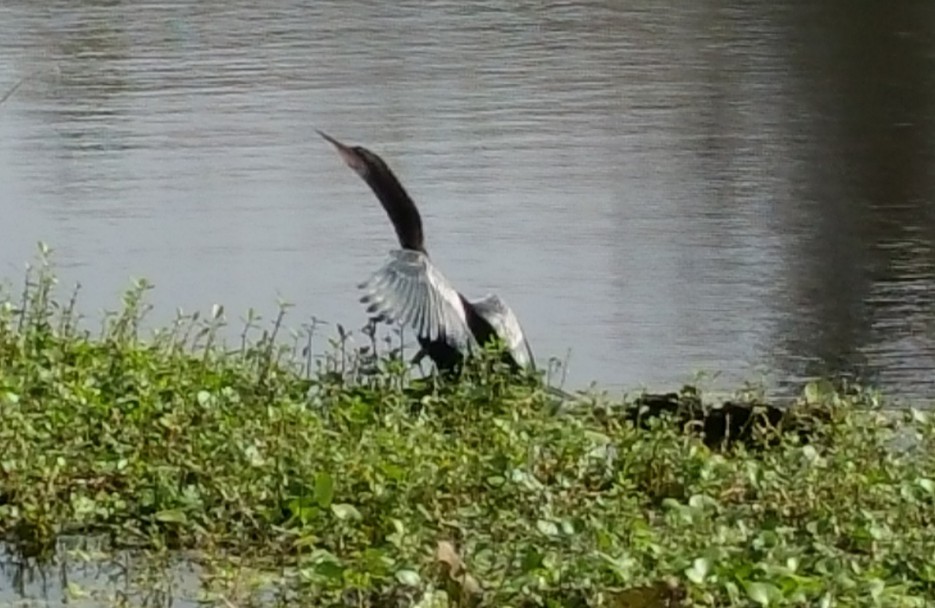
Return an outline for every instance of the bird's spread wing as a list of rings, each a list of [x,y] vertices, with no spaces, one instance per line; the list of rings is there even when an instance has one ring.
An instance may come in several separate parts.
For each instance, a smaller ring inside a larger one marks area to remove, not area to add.
[[[466,324],[465,311],[459,294],[423,252],[405,249],[391,251],[389,260],[364,283],[359,286],[366,294],[360,300],[368,306],[368,312],[378,314],[386,319],[411,327],[419,337],[434,341],[442,339],[459,348],[467,347],[472,341],[472,336]]]
[[[512,309],[497,295],[491,294],[479,300],[471,302],[476,312],[486,320],[504,343],[510,354],[519,366],[527,368],[534,368],[534,361],[532,352],[518,319]]]

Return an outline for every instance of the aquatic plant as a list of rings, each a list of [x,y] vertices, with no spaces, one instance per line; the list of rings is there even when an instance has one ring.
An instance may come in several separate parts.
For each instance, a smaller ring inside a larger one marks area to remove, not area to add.
[[[470,368],[463,382],[438,384],[409,377],[396,341],[379,339],[374,325],[352,336],[342,328],[324,359],[310,357],[311,326],[288,336],[284,310],[267,324],[249,313],[238,345],[227,345],[223,309],[180,318],[167,329],[144,331],[146,281],[138,281],[126,292],[120,309],[92,331],[78,314],[76,294],[61,300],[52,268],[43,260],[29,272],[23,291],[7,291],[0,305],[0,532],[23,552],[40,555],[66,534],[105,534],[110,545],[155,551],[188,550],[204,568],[206,598],[237,605],[283,601],[317,605],[524,606],[780,606],[847,605],[923,606],[935,596],[935,427],[926,411],[881,412],[882,397],[871,390],[812,382],[795,406],[820,413],[807,435],[762,431],[759,441],[713,446],[668,414],[634,423],[621,400],[595,393],[584,395],[574,407],[559,406],[540,381],[515,382],[487,359]]]

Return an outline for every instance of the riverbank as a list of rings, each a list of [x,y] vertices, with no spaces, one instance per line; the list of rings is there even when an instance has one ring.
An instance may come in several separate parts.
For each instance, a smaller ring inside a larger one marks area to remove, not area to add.
[[[922,606],[935,596],[935,424],[925,412],[876,413],[886,402],[871,390],[810,384],[796,403],[796,433],[761,428],[740,442],[713,442],[671,417],[634,418],[621,400],[591,393],[566,408],[536,381],[513,382],[502,373],[479,366],[459,385],[439,386],[410,379],[389,344],[374,337],[362,351],[338,336],[331,358],[315,362],[301,356],[307,339],[284,340],[283,317],[259,327],[250,321],[240,344],[228,348],[218,338],[224,311],[181,320],[155,335],[140,335],[147,286],[142,282],[126,293],[122,309],[92,333],[77,319],[75,299],[57,299],[52,271],[43,266],[32,273],[23,294],[6,293],[0,319],[0,530],[10,546],[39,557],[62,537],[104,536],[111,547],[189,555],[206,570],[213,585],[241,584],[249,571],[260,581],[240,601],[267,597],[270,587],[288,587],[292,598],[317,605],[456,605],[667,606],[686,598],[694,605],[857,605]],[[917,446],[910,453],[892,449],[896,418]]]

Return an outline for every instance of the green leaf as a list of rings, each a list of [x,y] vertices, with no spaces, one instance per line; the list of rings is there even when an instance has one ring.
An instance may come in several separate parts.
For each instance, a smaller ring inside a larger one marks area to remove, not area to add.
[[[835,390],[833,384],[827,380],[826,379],[810,381],[804,388],[804,395],[807,403],[812,404],[818,403],[834,394]]]
[[[778,588],[768,583],[756,582],[748,582],[744,584],[747,595],[753,601],[763,606],[769,606],[774,599],[781,599],[781,594]]]
[[[78,584],[73,582],[69,581],[67,585],[67,589],[68,599],[81,599],[90,597],[90,593]]]
[[[598,551],[597,556],[601,558],[618,576],[622,580],[627,580],[632,577],[632,571],[636,565],[636,561],[631,555],[624,554],[617,557]]]
[[[390,479],[395,481],[399,481],[405,478],[406,472],[402,467],[391,463],[386,463],[381,465],[382,472]]]
[[[401,584],[413,587],[419,587],[421,580],[419,574],[412,570],[404,569],[396,572],[395,577]]]
[[[693,562],[692,566],[686,569],[685,573],[689,580],[696,584],[702,584],[710,570],[710,561],[706,558],[696,558]]]
[[[95,512],[97,505],[97,503],[91,499],[85,496],[77,496],[72,499],[72,508],[76,517],[81,517]]]
[[[314,534],[308,534],[300,537],[293,542],[293,547],[298,548],[302,548],[315,546],[320,540],[320,538]]]
[[[331,475],[326,472],[322,472],[317,475],[315,480],[314,495],[316,502],[323,508],[328,507],[332,502],[334,494],[334,481]]]
[[[183,524],[187,522],[187,517],[183,510],[177,509],[170,509],[157,512],[154,517],[158,521],[165,523],[172,523]]]
[[[524,553],[521,564],[522,571],[526,573],[530,572],[542,566],[543,562],[543,555],[530,546]]]
[[[803,456],[810,462],[815,462],[819,457],[818,452],[814,446],[810,445],[805,445],[802,449]]]
[[[338,581],[343,579],[344,568],[337,562],[329,560],[325,560],[315,565],[314,569],[316,573],[327,578]]]
[[[575,528],[574,523],[570,520],[566,518],[561,521],[561,529],[562,533],[568,536],[572,536],[575,532]]]
[[[331,510],[337,518],[342,520],[353,519],[358,521],[362,519],[361,513],[352,505],[343,503],[331,505]]]
[[[537,529],[543,534],[549,536],[557,536],[559,532],[558,528],[554,522],[542,519],[538,519],[536,525]]]

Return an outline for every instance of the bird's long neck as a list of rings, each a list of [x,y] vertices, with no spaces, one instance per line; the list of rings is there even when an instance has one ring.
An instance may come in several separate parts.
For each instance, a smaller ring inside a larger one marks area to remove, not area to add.
[[[393,173],[387,170],[373,172],[367,176],[366,181],[378,198],[393,224],[401,247],[426,253],[421,218],[415,204]]]

